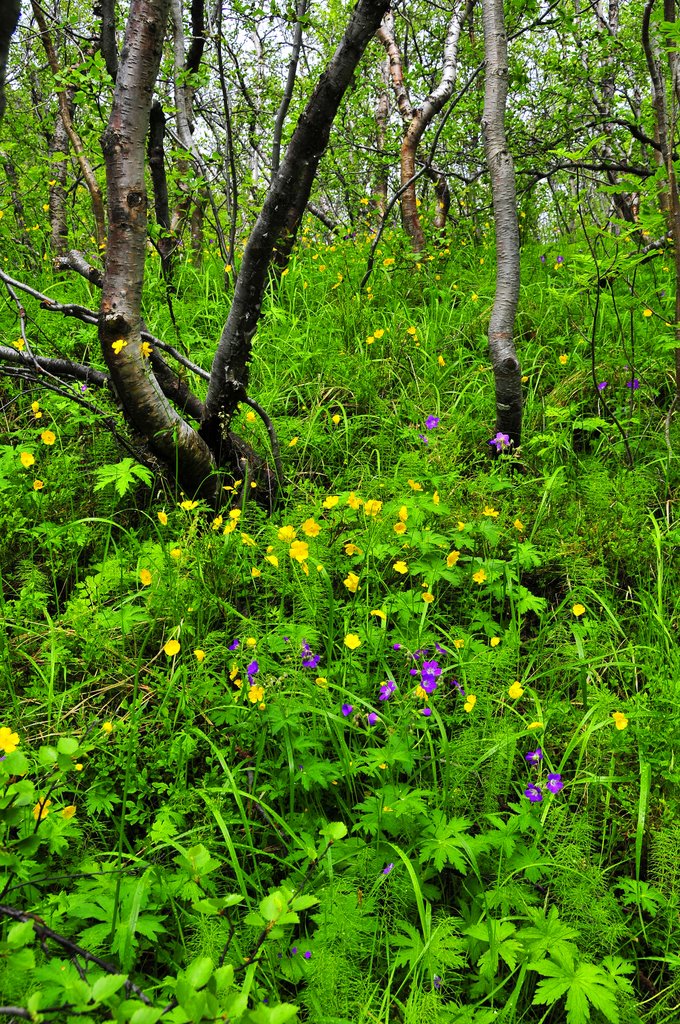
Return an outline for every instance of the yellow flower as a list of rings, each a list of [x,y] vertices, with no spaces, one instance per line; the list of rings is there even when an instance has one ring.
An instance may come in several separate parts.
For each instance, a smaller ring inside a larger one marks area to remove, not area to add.
[[[353,651],[357,649],[361,645],[361,641],[358,635],[353,633],[348,633],[344,639],[344,643],[347,648]]]
[[[397,522],[393,528],[394,532],[399,535],[403,535],[407,530],[405,523],[401,522]]]
[[[33,487],[34,491],[38,491],[43,489],[44,485],[43,481],[39,479],[35,479],[33,483]]]
[[[490,517],[498,517],[500,513],[493,508],[494,507],[489,506],[485,506],[483,511],[483,515]]]
[[[258,546],[254,540],[251,536],[244,532],[242,532],[241,535],[242,544],[245,546],[249,546],[253,547]]]
[[[177,560],[181,557],[182,553],[181,549],[177,547],[170,550],[170,555],[173,559]]]
[[[141,345],[141,353],[142,357],[148,358],[153,353],[153,349],[150,343],[144,340]]]
[[[102,731],[107,735],[112,733],[113,729],[113,724],[109,721],[105,721],[102,725]]]
[[[33,816],[36,821],[41,821],[45,819],[49,812],[49,808],[53,802],[49,799],[38,802],[33,809]]]
[[[296,540],[290,545],[289,554],[292,559],[297,560],[299,563],[303,563],[309,556],[309,552],[308,543]]]
[[[369,203],[369,199],[365,197],[362,197],[360,200],[360,204],[364,205],[368,205]]]
[[[236,520],[230,520],[225,526],[223,531],[223,535],[229,535],[235,531],[237,524]]]
[[[415,326],[411,326],[407,329],[406,333],[407,333],[413,337],[415,337],[417,333],[417,329]]]
[[[249,687],[248,692],[248,700],[253,704],[261,702],[264,695],[264,691],[262,686],[258,684]]]
[[[447,555],[446,560],[447,567],[451,568],[456,565],[460,557],[460,551],[455,549]]]
[[[478,300],[478,296],[477,294],[473,292],[471,296],[471,300],[474,302],[477,302]]]
[[[77,810],[76,805],[67,805],[62,811],[62,816],[64,820],[69,820],[75,816]]]
[[[237,509],[232,509],[229,513],[229,518],[236,522],[241,518],[241,509],[235,508]]]
[[[351,572],[347,576],[343,581],[346,588],[352,593],[356,593],[358,587],[359,581],[359,577],[355,573]]]
[[[194,655],[199,663],[203,662],[205,658],[205,651],[201,649],[194,649]]]
[[[363,550],[353,543],[347,543],[344,547],[345,554],[351,556],[357,554],[361,554]]]
[[[223,520],[222,515],[216,516],[211,525],[212,531],[216,531],[222,526]]]
[[[22,337],[13,342],[13,347],[15,347],[18,351],[22,352],[25,347],[25,343]]]
[[[383,266],[387,267],[392,265],[395,263],[395,259],[390,257],[383,259]]]
[[[334,414],[331,418],[331,422],[335,425],[337,426],[341,421],[341,416],[338,414]]]
[[[401,574],[408,574],[408,566],[406,562],[402,560],[400,560],[394,563],[393,568],[395,571]]]
[[[382,621],[386,621],[387,617],[386,613],[379,609],[371,610],[370,615],[378,617]]]
[[[431,592],[426,592],[422,594],[422,598],[425,603],[432,603],[434,600],[434,596]]]
[[[464,704],[464,711],[469,714],[473,709],[477,701],[477,696],[470,694],[472,695],[468,695]]]
[[[50,430],[46,430],[41,433],[40,437],[43,443],[48,446],[52,446],[56,440],[56,435]]]
[[[180,643],[175,639],[171,639],[167,641],[163,648],[164,653],[169,657],[172,657],[178,654],[180,650]]]
[[[493,648],[499,645],[501,641],[499,637],[495,636],[490,639],[490,646]]]
[[[413,491],[418,492],[422,492],[423,488],[421,484],[411,479],[410,478],[407,482],[409,486]]]
[[[542,729],[543,727],[543,723],[536,721],[533,722],[527,725],[527,729],[530,730]]]
[[[472,578],[476,583],[480,585],[488,579],[487,575],[483,568],[474,573]]]
[[[307,537],[314,538],[320,533],[320,525],[311,517],[301,524],[302,531]]]
[[[277,535],[278,539],[285,542],[291,542],[295,539],[296,535],[296,530],[290,525],[286,525],[279,529]]]
[[[249,410],[245,418],[246,418],[246,422],[251,423],[257,422],[256,421],[257,417],[253,410]]]
[[[272,554],[265,556],[265,560],[275,567],[278,567],[279,563],[278,557]]]
[[[257,642],[256,638],[252,637],[248,637],[245,642],[246,646],[251,649],[255,647],[257,643]]]
[[[373,335],[366,337],[366,344],[369,345],[373,344],[375,341],[375,337]]]
[[[460,649],[464,647],[465,640],[459,638],[459,639],[454,639],[453,644],[456,649]]]
[[[382,338],[385,332],[384,329],[380,328],[381,329],[376,329],[373,333],[376,339],[378,339]]]
[[[383,502],[375,499],[369,499],[364,505],[364,512],[367,517],[376,516],[382,508]]]
[[[327,677],[318,676],[315,680],[315,684],[321,688],[327,689],[328,685]]]
[[[427,699],[428,697],[427,691],[420,685],[417,685],[414,691],[415,696],[421,699]]]
[[[514,528],[521,532],[524,530],[523,524],[519,518],[517,518],[513,523]]]
[[[41,415],[40,410],[39,401],[33,401],[31,407],[33,415],[37,418]]]
[[[579,617],[585,613],[586,609],[582,604],[576,603],[572,609],[574,616]]]
[[[463,531],[466,527],[466,523],[462,521],[458,521],[457,523],[457,527],[458,531]]]
[[[198,502],[186,499],[180,503],[180,507],[184,510],[188,511],[192,510],[198,506]]]
[[[289,443],[288,447],[293,447],[297,445],[299,440],[299,436],[294,436]]]
[[[516,699],[520,698],[524,694],[524,690],[519,681],[515,681],[508,689],[508,694],[511,699]]]
[[[653,315],[653,311],[648,308],[643,311],[643,316],[646,317],[650,317]]]
[[[399,510],[398,517],[401,522],[405,523],[408,518],[408,509],[406,505],[402,505]]]
[[[561,365],[566,365],[568,360],[568,358],[567,354],[562,353],[559,357],[559,361]]]
[[[128,342],[123,339],[118,339],[112,343],[112,349],[117,356],[127,346]]]
[[[157,516],[159,521],[164,527],[168,522],[168,518],[167,514],[163,511],[158,511]]]
[[[436,506],[440,504],[440,498],[439,494],[437,490],[435,490],[432,497],[433,502]]]
[[[617,730],[624,730],[628,726],[629,722],[628,718],[621,712],[617,711],[612,713],[612,717],[614,721]]]
[[[322,507],[329,510],[336,506],[339,501],[339,497],[335,495],[330,496],[326,497],[322,504]]]
[[[252,566],[251,571],[251,576],[253,579],[258,578],[261,576],[261,571],[257,568]]]
[[[363,504],[363,500],[356,495],[354,491],[349,494],[347,501],[347,505],[354,510],[358,510]]]
[[[78,772],[80,772],[84,770],[84,765],[81,763],[77,763],[74,765],[74,769]]]
[[[440,354],[438,357],[438,365],[443,368],[446,364],[444,357]]]
[[[17,733],[13,732],[10,728],[4,726],[0,728],[0,749],[4,751],[5,754],[11,754],[16,749],[20,742],[20,739]]]
[[[141,582],[145,586],[151,585],[152,580],[152,574],[148,568],[144,568],[140,570],[139,575]]]

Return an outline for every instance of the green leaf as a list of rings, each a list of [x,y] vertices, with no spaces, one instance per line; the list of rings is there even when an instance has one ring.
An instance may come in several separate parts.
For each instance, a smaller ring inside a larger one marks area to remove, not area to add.
[[[127,980],[127,976],[120,974],[106,974],[96,979],[92,987],[92,999],[96,1002],[101,1002],[109,998],[117,992]]]
[[[575,968],[571,961],[544,960],[529,965],[529,968],[544,976],[545,980],[538,982],[533,1004],[553,1005],[566,994],[567,1024],[586,1024],[590,1019],[591,1005],[601,1012],[611,1024],[618,1024],[619,1016],[616,1001],[616,984],[613,978],[597,965],[581,961]]]
[[[348,832],[347,827],[343,822],[334,822],[332,823],[328,823],[320,830],[320,834],[328,840],[328,842],[336,842],[345,838]]]
[[[188,982],[196,989],[203,987],[209,980],[213,972],[213,964],[211,959],[206,956],[196,958],[186,969],[185,975]]]

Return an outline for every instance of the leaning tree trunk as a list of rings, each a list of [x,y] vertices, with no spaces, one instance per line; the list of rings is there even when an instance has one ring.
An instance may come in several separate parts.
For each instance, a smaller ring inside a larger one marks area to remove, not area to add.
[[[521,441],[522,411],[521,371],[513,340],[514,323],[519,296],[520,274],[519,235],[513,159],[508,147],[505,132],[505,111],[508,87],[507,41],[504,23],[503,0],[483,0],[483,22],[486,70],[484,106],[482,124],[486,157],[491,181],[495,225],[497,277],[495,298],[489,326],[489,347],[495,382],[497,431],[508,436],[511,445],[517,447]]]
[[[102,139],[107,178],[109,231],[100,312],[99,335],[103,353],[114,386],[129,420],[166,464],[176,467],[180,483],[192,492],[209,491],[207,483],[212,467],[210,452],[195,430],[181,418],[164,395],[152,370],[148,347],[141,339],[141,302],[147,234],[147,200],[145,184],[145,137],[148,125],[153,90],[161,58],[169,0],[132,0],[124,44],[118,71],[111,115]]]
[[[18,22],[20,11],[20,0],[4,0],[0,7],[0,122],[4,114],[6,104],[5,91],[5,81],[10,41]]]
[[[279,170],[272,182],[261,212],[249,237],[236,285],[232,306],[213,361],[201,433],[213,451],[218,452],[227,435],[229,424],[247,385],[252,338],[255,332],[267,283],[269,266],[275,254],[278,260],[287,258],[293,246],[298,226],[307,204],[319,162],[328,142],[333,121],[341,100],[369,41],[377,29],[390,0],[359,0],[353,11],[343,38],[326,70],[319,80],[294,132]]]

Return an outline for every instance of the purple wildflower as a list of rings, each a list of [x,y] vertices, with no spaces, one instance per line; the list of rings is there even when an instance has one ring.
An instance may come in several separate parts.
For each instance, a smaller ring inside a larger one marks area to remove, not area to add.
[[[555,794],[561,790],[565,786],[559,773],[548,774],[546,785],[546,787],[551,793]]]
[[[429,439],[426,435],[420,434],[418,434],[419,439],[425,444],[429,444]]]
[[[303,954],[304,959],[307,960],[311,959],[312,955],[312,951],[306,950]]]
[[[608,381],[602,381],[597,384],[597,390],[601,392],[605,390],[608,385]]]
[[[437,652],[442,655],[446,655],[450,653],[444,648],[436,642],[435,642],[434,646]]]
[[[383,876],[384,875],[389,875],[393,869],[394,867],[394,863],[390,862],[385,867],[382,871]]]
[[[450,685],[456,688],[462,697],[466,697],[464,687],[455,679],[450,680]]]
[[[540,262],[543,264],[545,264],[546,260],[546,255],[544,254],[543,253],[540,257]]]
[[[392,646],[393,650],[397,651],[400,650],[402,645],[398,643],[394,643]]]
[[[437,683],[436,679],[432,679],[428,678],[421,681],[421,686],[425,693],[430,694],[434,693],[437,688]]]
[[[626,382],[626,387],[634,391],[640,387],[639,379],[635,378]]]
[[[558,255],[556,259],[557,264],[562,264],[564,261],[564,257],[560,255]]]
[[[352,713],[353,709],[353,705],[349,704],[343,704],[341,709],[343,716],[347,717]]]
[[[430,717],[432,713],[432,709],[428,707],[426,707],[421,710],[421,714],[425,717]]]
[[[240,645],[240,641],[238,639],[234,639],[230,645],[228,645],[228,649],[231,651],[235,651]]]
[[[525,756],[525,760],[531,765],[537,765],[543,758],[543,753],[540,747],[535,750],[528,752]]]
[[[379,699],[382,701],[388,700],[397,688],[395,680],[389,680],[380,686]]]
[[[432,660],[423,662],[421,673],[421,686],[429,693],[433,692],[437,685],[437,679],[441,674],[441,668],[436,660]]]
[[[249,684],[253,685],[254,678],[259,671],[259,666],[258,661],[254,660],[248,665],[246,670]]]
[[[534,784],[530,784],[524,792],[524,796],[528,798],[530,802],[534,803],[542,801],[542,793],[540,787]]]
[[[86,383],[82,383],[84,384],[81,384],[80,389],[81,393],[85,393],[88,389],[88,385]]]
[[[433,415],[431,415],[426,418],[425,425],[428,430],[435,429],[438,425],[440,421],[440,418]]]
[[[369,726],[373,726],[378,720],[378,716],[376,713],[372,712],[367,715],[367,721]]]
[[[293,946],[290,951],[290,955],[293,956],[297,954],[298,950],[299,949],[295,946]]]
[[[490,446],[494,446],[497,453],[502,453],[505,449],[505,448],[510,446],[510,439],[509,435],[501,432],[499,432],[488,442]]]
[[[434,974],[433,979],[433,985],[436,990],[440,990],[442,984],[442,980],[440,976]]]

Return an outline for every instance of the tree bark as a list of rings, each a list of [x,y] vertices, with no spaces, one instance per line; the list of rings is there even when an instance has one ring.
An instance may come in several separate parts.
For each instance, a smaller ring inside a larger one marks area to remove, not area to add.
[[[17,26],[20,12],[20,0],[4,0],[0,7],[0,123],[3,118],[6,106],[5,86],[6,70],[9,53],[9,47],[12,36]]]
[[[343,38],[328,67],[319,80],[294,132],[278,174],[273,181],[261,212],[248,240],[236,286],[231,309],[212,364],[211,378],[205,405],[206,413],[201,432],[214,452],[219,451],[237,404],[247,384],[252,339],[259,318],[271,260],[276,254],[280,261],[288,258],[308,199],[320,159],[327,145],[333,121],[341,100],[368,43],[377,29],[390,0],[359,0],[351,16]]]
[[[281,101],[275,119],[272,147],[271,175],[272,179],[279,169],[282,134],[286,115],[292,98],[302,42],[303,26],[303,19],[305,15],[307,6],[307,0],[298,0],[296,15],[296,22],[291,57],[289,63],[286,83]]]
[[[169,0],[132,0],[110,118],[102,139],[107,175],[109,231],[99,322],[99,334],[103,355],[111,375],[111,379],[129,420],[148,440],[155,453],[168,465],[176,466],[180,484],[193,493],[211,494],[213,489],[209,479],[213,464],[209,450],[197,434],[170,405],[152,371],[150,358],[145,356],[141,336],[141,303],[147,230],[147,201],[144,176],[144,141],[149,119],[153,89],[160,64]]]
[[[513,340],[514,325],[519,296],[520,274],[519,235],[513,159],[507,145],[505,130],[505,111],[508,87],[507,41],[504,23],[503,0],[483,0],[483,22],[486,65],[484,105],[482,124],[486,157],[491,181],[495,225],[497,278],[495,297],[489,327],[489,347],[495,382],[497,431],[507,435],[515,448],[520,445],[522,421],[522,399],[521,372]]]

